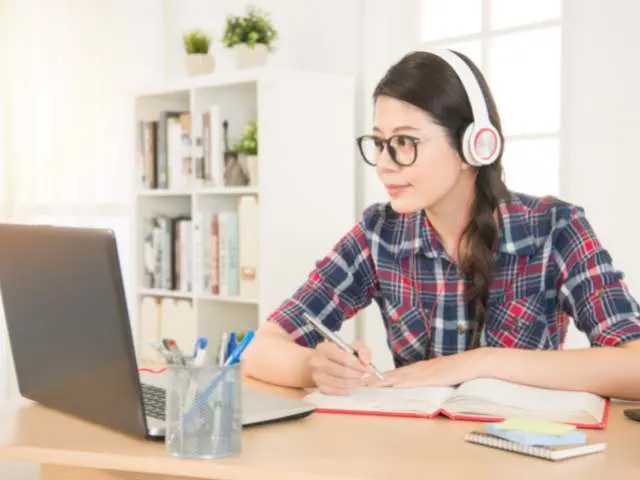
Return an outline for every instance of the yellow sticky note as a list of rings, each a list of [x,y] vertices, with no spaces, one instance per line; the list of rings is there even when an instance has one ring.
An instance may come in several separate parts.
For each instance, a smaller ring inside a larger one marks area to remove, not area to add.
[[[533,419],[511,418],[497,424],[496,427],[502,430],[527,432],[546,435],[561,436],[576,430],[576,427],[571,425],[560,423]]]

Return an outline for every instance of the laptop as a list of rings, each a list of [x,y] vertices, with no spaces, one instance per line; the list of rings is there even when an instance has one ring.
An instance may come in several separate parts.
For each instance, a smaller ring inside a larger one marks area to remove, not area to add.
[[[22,396],[50,408],[135,436],[153,439],[164,439],[164,391],[165,374],[143,375],[138,370],[115,236],[112,230],[42,225],[0,224],[0,287],[19,390]],[[315,406],[303,400],[260,390],[243,387],[242,398],[243,427],[271,422],[305,417],[315,410]]]

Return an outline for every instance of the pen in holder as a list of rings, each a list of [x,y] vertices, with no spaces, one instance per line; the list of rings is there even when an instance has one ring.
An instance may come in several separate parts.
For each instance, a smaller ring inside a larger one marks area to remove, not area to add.
[[[166,428],[165,440],[167,451],[174,456],[209,459],[229,456],[241,452],[242,428],[242,374],[240,363],[226,365],[210,365],[194,366],[170,365],[167,369],[170,377],[167,393]]]

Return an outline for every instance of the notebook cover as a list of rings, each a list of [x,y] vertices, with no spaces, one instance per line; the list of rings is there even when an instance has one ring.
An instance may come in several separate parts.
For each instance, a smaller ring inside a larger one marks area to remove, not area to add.
[[[609,399],[605,399],[602,417],[602,421],[597,423],[581,423],[563,422],[574,426],[578,428],[587,429],[605,429],[608,423],[609,416],[611,407],[611,403]],[[465,421],[497,422],[504,421],[505,417],[488,417],[471,415],[459,414],[458,415],[442,410],[441,413],[448,418],[452,420]]]
[[[490,417],[462,414],[456,415],[442,409],[438,409],[433,414],[414,412],[384,412],[364,410],[336,409],[325,408],[317,408],[315,412],[322,413],[349,414],[356,415],[390,416],[395,417],[425,418],[430,419],[441,415],[451,420],[458,421],[485,422],[497,422],[504,421],[505,417]],[[568,423],[578,428],[589,429],[603,429],[607,427],[609,416],[611,403],[609,399],[605,399],[604,405],[603,418],[602,422],[590,424],[576,423]]]
[[[321,407],[317,407],[315,411],[317,413],[324,413],[341,414],[356,415],[379,416],[399,417],[418,418],[425,418],[427,419],[434,418],[440,414],[440,409],[432,413],[410,412],[399,412],[367,410],[336,409]]]

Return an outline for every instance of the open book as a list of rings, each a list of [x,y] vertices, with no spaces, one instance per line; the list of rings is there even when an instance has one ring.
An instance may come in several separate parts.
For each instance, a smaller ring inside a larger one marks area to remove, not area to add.
[[[483,378],[466,382],[457,387],[377,388],[362,388],[348,396],[336,396],[324,394],[316,390],[310,392],[305,396],[306,400],[316,405],[317,411],[322,412],[404,416],[431,418],[441,415],[454,420],[487,421],[500,421],[509,417],[532,418],[567,423],[583,428],[604,428],[607,424],[609,409],[609,401],[599,396],[585,392],[543,389],[494,379]]]

